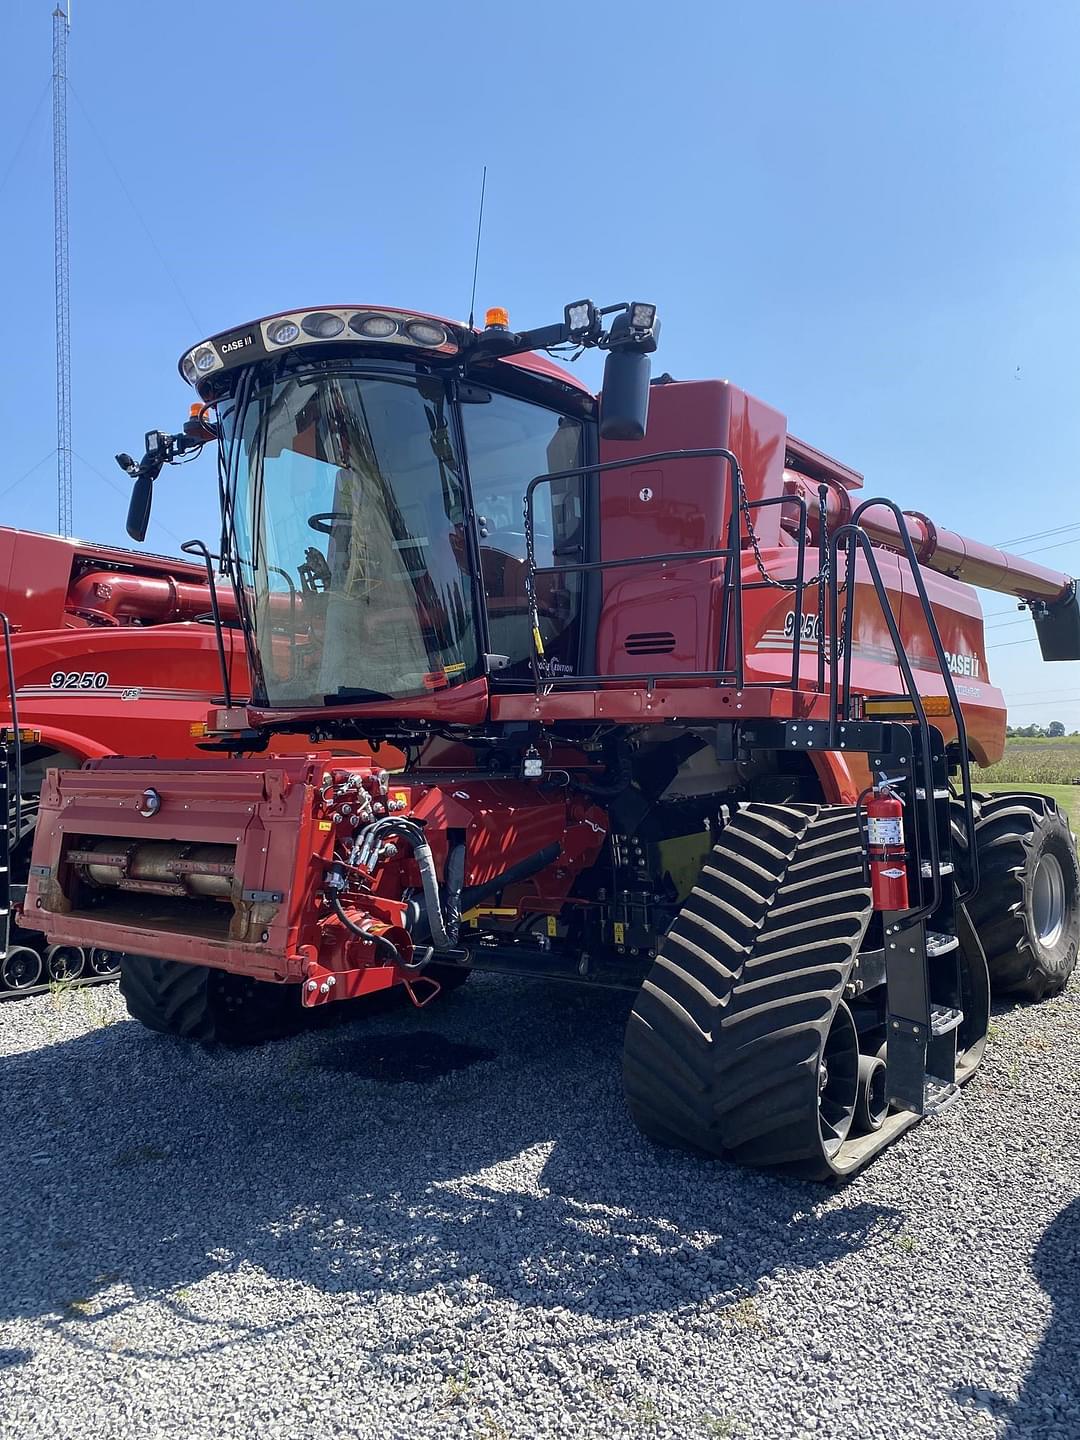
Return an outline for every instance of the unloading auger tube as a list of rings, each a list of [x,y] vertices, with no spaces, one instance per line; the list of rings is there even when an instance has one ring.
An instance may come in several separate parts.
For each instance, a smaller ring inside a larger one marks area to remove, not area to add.
[[[1033,995],[1066,982],[1080,933],[1075,852],[1058,815],[1025,796],[985,805],[971,794],[968,763],[995,760],[1004,745],[1004,701],[986,678],[982,619],[967,579],[1014,594],[1031,609],[1044,654],[1080,659],[1080,611],[1071,579],[967,540],[887,502],[858,505],[861,476],[789,435],[782,415],[724,380],[648,382],[659,326],[652,304],[579,301],[555,324],[518,332],[495,310],[482,331],[427,315],[362,305],[282,312],[198,342],[180,362],[200,401],[192,440],[219,446],[225,556],[254,684],[251,704],[210,707],[205,744],[235,757],[229,765],[109,760],[51,776],[43,791],[23,921],[52,945],[117,950],[127,1008],[149,1029],[200,1040],[254,1043],[290,1032],[315,1008],[392,990],[425,1005],[479,969],[623,990],[634,996],[622,1053],[625,1096],[641,1131],[655,1140],[819,1179],[848,1177],[919,1120],[953,1105],[982,1058],[989,1017],[988,957],[996,980]],[[184,443],[159,433],[136,471],[131,533],[144,533],[153,485]],[[560,346],[605,350],[604,386],[598,396],[547,357]],[[315,745],[388,747],[389,764],[352,753],[265,754],[281,732]],[[507,435],[530,435],[547,469],[508,463]],[[997,879],[963,904],[977,868]]]

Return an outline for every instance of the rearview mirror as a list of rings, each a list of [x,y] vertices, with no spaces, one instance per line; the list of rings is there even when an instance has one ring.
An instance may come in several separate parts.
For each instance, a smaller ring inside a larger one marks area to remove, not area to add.
[[[126,523],[127,533],[133,540],[144,542],[151,512],[153,487],[153,480],[149,474],[139,474],[135,480],[129,505]]]
[[[605,362],[600,415],[600,437],[605,440],[624,441],[641,441],[645,436],[647,424],[651,365],[649,355],[638,350],[614,349],[608,352]]]

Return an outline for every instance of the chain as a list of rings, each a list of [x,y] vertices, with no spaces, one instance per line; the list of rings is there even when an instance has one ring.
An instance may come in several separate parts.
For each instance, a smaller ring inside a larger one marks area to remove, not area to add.
[[[741,470],[735,471],[741,513],[753,551],[756,566],[763,582],[770,587],[792,592],[799,588],[799,581],[791,582],[776,580],[767,570],[761,552],[760,543],[754,528],[749,502]]]
[[[756,567],[763,582],[770,587],[794,593],[800,588],[800,581],[791,582],[778,580],[769,574],[764,562],[759,541],[755,531],[747,493],[740,469],[736,471],[739,504],[741,513],[752,548]],[[830,556],[826,506],[819,505],[819,517],[822,530],[824,558],[818,575],[802,583],[804,588],[815,585],[819,588],[820,643],[824,643],[824,597],[830,574]],[[838,656],[843,655],[846,645],[846,607],[840,621]],[[846,578],[838,587],[838,597],[844,594],[848,583]]]
[[[544,650],[540,627],[540,619],[534,581],[533,567],[528,558],[533,556],[533,531],[530,506],[526,497],[523,505],[527,563],[525,577],[525,585],[531,630],[531,638],[534,658],[538,678],[549,674],[548,663]],[[543,686],[543,693],[549,693],[551,686]]]

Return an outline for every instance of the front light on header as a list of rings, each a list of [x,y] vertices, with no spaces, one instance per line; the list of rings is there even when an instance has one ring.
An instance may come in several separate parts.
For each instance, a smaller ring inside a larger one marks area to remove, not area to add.
[[[657,305],[643,302],[632,302],[629,308],[629,321],[631,329],[648,331],[652,329],[655,323],[657,310]]]

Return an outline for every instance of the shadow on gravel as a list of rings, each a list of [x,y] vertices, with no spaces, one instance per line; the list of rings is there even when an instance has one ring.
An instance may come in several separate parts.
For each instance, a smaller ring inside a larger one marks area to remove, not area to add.
[[[426,1084],[479,1062],[495,1059],[498,1052],[488,1047],[451,1041],[439,1033],[426,1030],[404,1034],[365,1034],[362,1045],[358,1045],[354,1036],[344,1036],[334,1047],[328,1047],[320,1061],[322,1068],[360,1076],[377,1082]]]
[[[324,1292],[363,1298],[440,1289],[469,1303],[462,1326],[491,1298],[567,1309],[611,1322],[708,1300],[731,1305],[777,1269],[813,1272],[897,1226],[895,1212],[856,1200],[828,1204],[828,1190],[654,1148],[636,1132],[623,1106],[619,1056],[629,1001],[620,995],[570,995],[556,986],[483,978],[433,1011],[379,1015],[377,1034],[366,1037],[362,1023],[250,1051],[208,1052],[120,1023],[0,1061],[6,1118],[0,1137],[0,1198],[6,1223],[0,1263],[0,1319],[53,1316],[73,1341],[94,1346],[99,1322],[134,1302],[103,1293],[120,1284],[142,1299],[180,1305],[173,1293],[215,1272],[250,1267]],[[427,1055],[429,1074],[401,1074],[411,1046]],[[206,1349],[232,1344],[216,1321]],[[227,1327],[238,1339],[251,1333],[236,1316]],[[387,1336],[387,1348],[404,1349],[406,1338]],[[291,1310],[283,1326],[304,1320]]]
[[[1001,1440],[1050,1440],[1050,1436],[1064,1440],[1077,1434],[1080,1393],[1076,1358],[1080,1355],[1080,1200],[1075,1200],[1062,1209],[1044,1233],[1035,1250],[1032,1265],[1033,1274],[1054,1305],[1053,1314]]]

